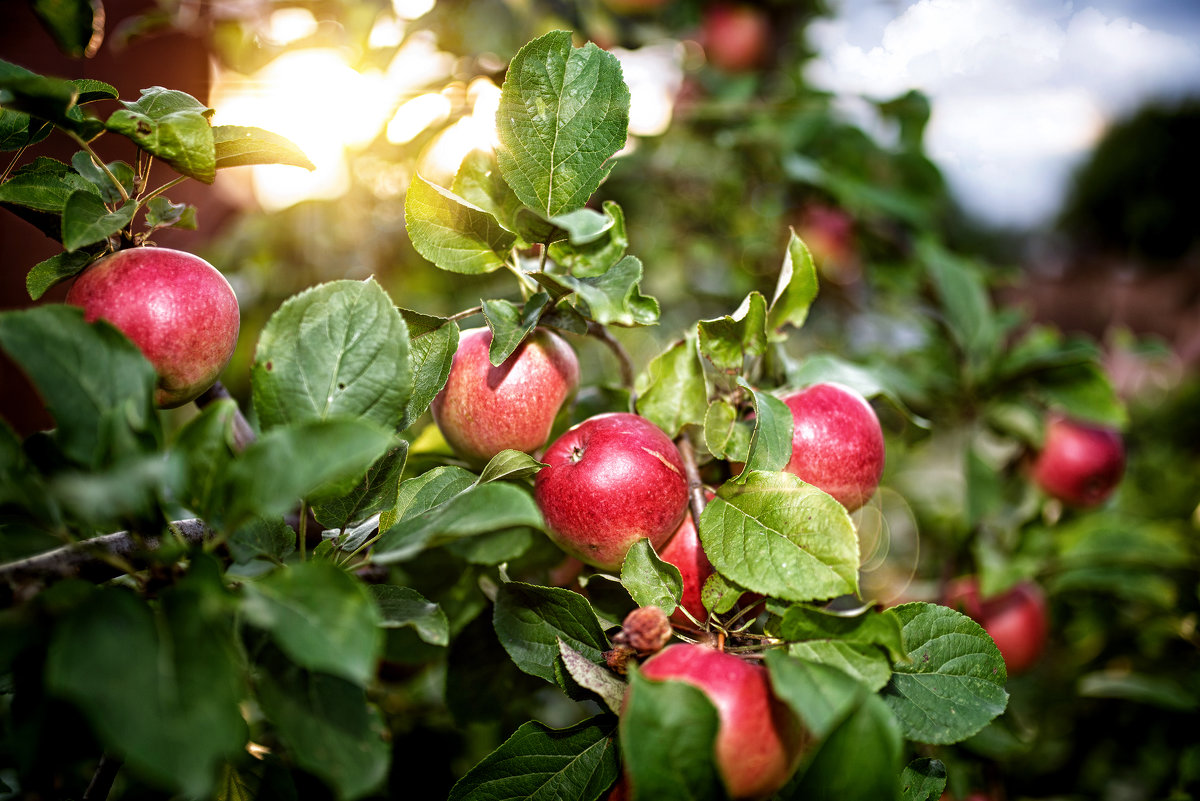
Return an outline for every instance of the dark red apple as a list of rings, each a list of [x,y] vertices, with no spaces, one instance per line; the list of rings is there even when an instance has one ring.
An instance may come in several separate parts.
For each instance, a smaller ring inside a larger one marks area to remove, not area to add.
[[[1048,420],[1044,444],[1033,465],[1032,474],[1035,481],[1046,493],[1069,505],[1084,508],[1094,507],[1104,502],[1113,492],[1123,476],[1125,464],[1125,452],[1121,435],[1113,429],[1092,425],[1056,416]]]
[[[660,558],[679,569],[682,577],[683,590],[680,606],[671,616],[671,621],[680,626],[695,627],[682,610],[686,609],[700,624],[708,620],[708,613],[702,603],[702,591],[704,583],[713,572],[712,566],[703,549],[691,514],[687,513],[675,532],[659,552]]]
[[[669,646],[641,665],[641,674],[650,679],[683,681],[701,690],[716,707],[719,721],[715,745],[717,766],[732,799],[761,799],[769,797],[786,783],[795,769],[809,740],[808,733],[792,711],[774,696],[766,670],[762,665],[704,645],[680,643]]]
[[[762,10],[749,5],[716,3],[705,9],[700,36],[700,42],[710,63],[726,71],[735,72],[749,71],[761,65],[767,53],[770,40],[770,25]]]
[[[595,416],[569,429],[547,449],[541,460],[548,465],[536,474],[534,496],[546,522],[547,533],[564,551],[586,563],[607,570],[619,570],[629,548],[639,539],[647,537],[658,551],[679,525],[687,509],[688,493],[681,457],[672,440],[651,422],[635,414],[615,413]]]
[[[490,328],[478,328],[462,332],[446,384],[431,404],[432,415],[446,440],[458,454],[474,462],[485,462],[504,449],[531,452],[545,444],[560,408],[579,385],[579,368],[576,354],[561,337],[546,329],[535,329],[500,366],[492,366],[488,355],[492,337]]]
[[[233,354],[241,322],[237,298],[225,277],[209,263],[193,254],[165,248],[140,247],[122,250],[93,264],[81,273],[67,293],[65,302],[81,307],[88,322],[103,319],[114,325],[133,341],[158,372],[155,403],[162,408],[176,407],[193,400],[213,384]]]
[[[882,430],[877,416],[867,401],[856,391],[837,383],[822,383],[785,395],[782,399],[792,412],[794,422],[792,456],[784,470],[830,494],[851,512],[865,504],[877,489],[885,464],[885,448]]]
[[[1030,669],[1039,659],[1048,636],[1048,617],[1046,601],[1040,588],[1031,582],[1021,582],[1000,596],[984,599],[980,597],[978,578],[967,576],[956,580],[947,587],[944,604],[959,610],[979,623],[995,642],[1004,659],[1009,675],[1017,675]]]

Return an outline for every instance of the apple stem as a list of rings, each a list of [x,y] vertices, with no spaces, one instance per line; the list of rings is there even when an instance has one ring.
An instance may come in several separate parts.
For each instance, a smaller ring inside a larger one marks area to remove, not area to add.
[[[700,518],[706,505],[704,494],[704,486],[699,474],[693,445],[687,435],[681,435],[676,440],[676,444],[680,453],[688,486],[690,511],[697,533],[700,529]]]
[[[631,358],[628,352],[620,342],[616,340],[604,325],[592,321],[588,323],[587,334],[596,338],[605,344],[616,357],[619,363],[622,386],[631,392],[631,405],[633,401],[634,371]]]

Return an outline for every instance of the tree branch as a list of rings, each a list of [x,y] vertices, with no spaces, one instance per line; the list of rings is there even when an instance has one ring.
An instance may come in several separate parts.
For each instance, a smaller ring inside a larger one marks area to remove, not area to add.
[[[606,327],[593,321],[588,323],[587,334],[601,340],[613,353],[619,362],[622,386],[632,392],[634,385],[635,376],[631,358],[628,352],[620,342],[613,337]]]
[[[676,441],[677,446],[681,456],[688,485],[689,500],[690,510],[697,533],[700,529],[700,517],[707,503],[705,498],[704,487],[698,471],[694,449],[690,440],[686,434],[681,434]]]

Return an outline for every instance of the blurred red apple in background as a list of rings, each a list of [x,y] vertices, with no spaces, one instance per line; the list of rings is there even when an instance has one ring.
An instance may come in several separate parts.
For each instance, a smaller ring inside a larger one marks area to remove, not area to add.
[[[735,72],[748,71],[762,65],[768,50],[770,37],[770,26],[766,17],[760,9],[747,5],[717,3],[705,8],[700,36],[700,42],[710,63],[726,71]]]
[[[978,577],[968,576],[956,580],[947,587],[943,603],[964,613],[980,624],[995,642],[1003,657],[1009,674],[1016,675],[1026,671],[1036,663],[1042,652],[1048,635],[1048,617],[1046,601],[1040,588],[1031,582],[1021,582],[1001,595],[986,599],[980,597]]]
[[[1094,507],[1104,502],[1113,492],[1123,476],[1125,464],[1124,444],[1120,433],[1112,429],[1071,420],[1055,416],[1048,421],[1043,445],[1033,464],[1032,473],[1035,482],[1046,493],[1069,505],[1084,508]]]

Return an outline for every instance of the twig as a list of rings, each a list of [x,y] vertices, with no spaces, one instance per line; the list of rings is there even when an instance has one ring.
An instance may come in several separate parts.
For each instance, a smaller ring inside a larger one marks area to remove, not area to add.
[[[159,547],[162,537],[157,535],[139,538],[130,532],[118,532],[86,540],[23,559],[0,565],[0,582],[14,586],[35,584],[44,585],[53,581],[73,577],[94,581],[108,580],[123,572],[108,562],[114,557],[132,565],[144,562],[143,555]],[[201,519],[188,519],[171,523],[172,528],[183,541],[190,545],[198,544],[213,536],[213,532]]]
[[[703,482],[700,477],[696,462],[694,449],[690,440],[686,434],[682,434],[676,441],[683,463],[688,486],[690,510],[697,533],[700,529],[700,518],[706,505]]]
[[[165,192],[186,180],[188,176],[180,176],[170,181],[154,190],[140,200],[143,204]]]
[[[457,321],[483,312],[483,306],[476,306],[456,313],[446,318],[446,322]],[[415,336],[420,336],[423,334],[419,334]]]
[[[87,142],[83,138],[73,131],[69,131],[68,134],[77,144],[87,152],[91,159],[104,173],[110,180],[112,184],[124,202],[128,202],[131,199],[124,187],[111,171],[107,165],[95,152]]]
[[[233,423],[233,443],[236,450],[240,452],[257,439],[255,434],[236,402],[234,403],[235,411]],[[219,381],[195,399],[196,405],[202,409],[214,402],[223,399],[233,399],[222,383]]]
[[[118,773],[123,764],[122,760],[106,752],[101,756],[94,774],[82,797],[82,801],[105,801],[109,795]]]
[[[634,372],[631,358],[628,352],[620,342],[614,338],[605,326],[593,321],[588,323],[587,334],[600,340],[611,350],[618,360],[620,369],[622,386],[632,392],[634,385]]]

